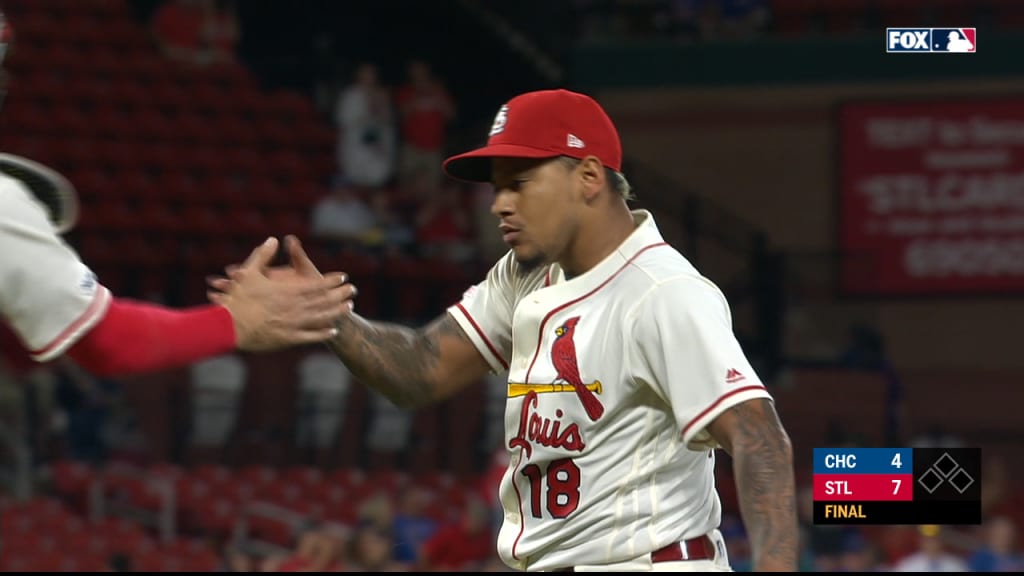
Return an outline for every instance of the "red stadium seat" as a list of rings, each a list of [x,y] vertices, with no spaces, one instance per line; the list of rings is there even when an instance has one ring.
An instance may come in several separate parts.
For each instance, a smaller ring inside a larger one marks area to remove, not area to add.
[[[138,151],[139,147],[136,144],[119,139],[114,140],[101,140],[95,144],[96,148],[96,160],[97,164],[104,167],[109,170],[114,171],[121,170],[139,165],[140,161]]]
[[[85,497],[95,477],[95,472],[89,465],[73,460],[61,460],[56,462],[51,466],[52,482],[56,493],[61,496],[73,499],[81,499]]]
[[[771,0],[772,27],[776,34],[784,36],[795,36],[804,35],[813,28],[814,20],[820,16],[820,8],[821,0]]]
[[[221,115],[231,114],[233,107],[233,94],[223,87],[211,82],[197,82],[190,92],[192,109],[203,114],[215,119]]]
[[[131,119],[136,124],[136,132],[141,140],[145,142],[154,142],[169,143],[175,141],[177,134],[176,126],[169,115],[155,110],[142,110]]]
[[[136,125],[134,120],[124,109],[107,106],[106,102],[108,94],[95,95],[96,99],[89,113],[96,135],[102,138],[125,143],[136,138]],[[122,164],[132,162],[131,157],[121,160]]]
[[[252,149],[248,148],[231,148],[223,151],[221,158],[222,168],[225,174],[251,179],[260,177],[264,170],[264,164],[263,157]]]
[[[272,211],[269,215],[272,229],[276,230],[279,235],[293,234],[302,239],[308,237],[309,223],[307,211],[302,209],[291,209],[284,208]]]
[[[184,113],[178,115],[174,121],[176,132],[174,136],[175,140],[190,146],[209,146],[218,142],[220,137],[217,133],[217,126],[206,118],[204,118],[194,113]]]
[[[175,147],[164,142],[148,142],[139,146],[137,150],[137,165],[151,173],[155,173],[162,174],[171,172],[178,168],[180,164],[178,154],[179,150]]]
[[[161,79],[150,87],[150,100],[153,106],[165,114],[176,114],[180,111],[190,109],[190,95],[186,88],[182,85],[165,79]]]
[[[127,200],[132,199],[146,203],[154,201],[165,194],[163,185],[148,172],[135,166],[130,166],[126,164],[123,170],[115,172],[112,177],[114,190],[108,193],[107,197],[117,197]]]
[[[169,203],[162,203],[152,202],[144,205],[139,211],[137,216],[141,229],[152,234],[163,234],[176,235],[181,233],[184,228],[184,223],[181,215],[174,205]]]
[[[252,123],[236,115],[223,115],[212,121],[215,128],[215,141],[220,143],[229,145],[233,147],[250,148],[255,146],[258,142],[257,130]]]

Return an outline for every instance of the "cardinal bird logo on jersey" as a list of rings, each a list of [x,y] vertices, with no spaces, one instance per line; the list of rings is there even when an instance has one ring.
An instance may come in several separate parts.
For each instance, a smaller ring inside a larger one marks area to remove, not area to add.
[[[569,319],[555,330],[556,338],[552,345],[551,352],[551,359],[557,374],[555,382],[563,381],[571,385],[591,420],[596,421],[604,412],[603,406],[595,395],[593,390],[583,383],[579,371],[575,345],[573,338],[580,316]]]

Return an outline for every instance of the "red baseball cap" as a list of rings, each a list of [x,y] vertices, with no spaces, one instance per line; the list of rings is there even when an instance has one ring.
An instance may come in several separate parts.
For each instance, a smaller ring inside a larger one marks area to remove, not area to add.
[[[491,159],[497,157],[528,158],[540,159],[567,156],[580,159],[590,155],[597,156],[605,166],[617,171],[621,170],[622,150],[617,130],[603,108],[589,96],[563,89],[527,92],[512,99],[499,109],[491,128],[486,146],[446,159],[443,164],[444,171],[453,178],[473,182],[491,182]]]

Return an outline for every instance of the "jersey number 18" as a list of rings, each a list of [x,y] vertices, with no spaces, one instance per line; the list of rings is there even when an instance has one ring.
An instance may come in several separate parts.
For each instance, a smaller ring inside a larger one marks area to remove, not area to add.
[[[524,467],[521,472],[530,481],[530,499],[532,516],[536,518],[542,518],[542,493],[546,494],[545,501],[547,510],[551,517],[560,519],[565,518],[578,508],[580,497],[580,470],[571,459],[560,459],[549,462],[546,475],[537,464],[530,464]],[[545,480],[547,487],[546,492],[544,486]]]

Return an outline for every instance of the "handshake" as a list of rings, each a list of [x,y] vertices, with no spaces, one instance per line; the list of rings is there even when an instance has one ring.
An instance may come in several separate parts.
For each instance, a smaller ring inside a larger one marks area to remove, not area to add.
[[[247,351],[268,351],[299,345],[325,342],[337,336],[340,323],[352,312],[357,291],[343,272],[321,273],[310,259],[295,236],[288,235],[284,240],[284,247],[289,260],[289,265],[270,266],[279,249],[279,241],[272,237],[256,248],[243,263],[226,266],[225,276],[209,277],[207,296],[211,302],[225,307],[230,313],[234,323],[237,349]]]

